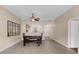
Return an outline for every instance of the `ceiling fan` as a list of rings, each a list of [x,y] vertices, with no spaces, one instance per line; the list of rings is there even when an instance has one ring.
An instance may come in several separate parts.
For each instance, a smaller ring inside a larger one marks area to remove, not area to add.
[[[30,16],[31,21],[39,21],[41,19],[39,17],[35,17],[33,12],[31,18]]]

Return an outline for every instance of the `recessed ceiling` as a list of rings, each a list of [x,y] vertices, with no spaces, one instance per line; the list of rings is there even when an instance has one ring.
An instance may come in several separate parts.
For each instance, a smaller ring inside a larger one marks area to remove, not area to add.
[[[14,14],[19,17],[23,20],[28,20],[31,16],[32,12],[33,13],[37,16],[40,17],[41,20],[53,20],[64,13],[68,10],[74,6],[71,5],[5,5],[4,7]]]

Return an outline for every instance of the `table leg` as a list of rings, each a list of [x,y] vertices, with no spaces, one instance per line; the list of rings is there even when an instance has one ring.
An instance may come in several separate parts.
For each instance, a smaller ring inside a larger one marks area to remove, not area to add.
[[[23,40],[23,46],[25,46],[25,40]]]

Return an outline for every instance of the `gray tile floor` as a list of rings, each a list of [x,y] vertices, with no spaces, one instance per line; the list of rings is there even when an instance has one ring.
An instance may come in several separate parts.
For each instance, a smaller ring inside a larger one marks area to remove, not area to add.
[[[41,46],[37,46],[37,44],[33,43],[26,44],[26,46],[23,46],[23,42],[22,41],[15,45],[11,47],[0,53],[1,54],[75,54],[76,52],[63,46],[56,42],[52,40],[48,39],[49,40],[43,40],[43,42]]]

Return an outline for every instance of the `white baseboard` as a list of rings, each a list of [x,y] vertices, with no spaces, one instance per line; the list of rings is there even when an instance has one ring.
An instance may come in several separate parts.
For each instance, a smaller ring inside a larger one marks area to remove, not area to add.
[[[53,39],[53,40],[62,45],[68,48],[68,46],[64,44],[57,40]]]
[[[22,40],[19,40],[15,42],[2,49],[0,51],[1,52],[10,47],[20,42]]]

